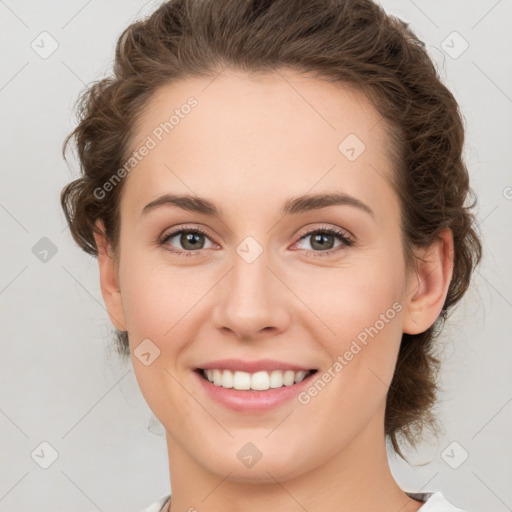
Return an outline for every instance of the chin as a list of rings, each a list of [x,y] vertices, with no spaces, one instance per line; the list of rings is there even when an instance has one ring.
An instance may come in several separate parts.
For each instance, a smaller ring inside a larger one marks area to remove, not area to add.
[[[315,467],[312,460],[309,465],[303,461],[296,453],[281,453],[275,450],[267,450],[268,456],[262,451],[260,460],[243,462],[244,456],[244,452],[238,455],[242,451],[238,449],[233,456],[227,456],[226,451],[220,454],[212,460],[207,461],[204,465],[209,471],[219,474],[223,478],[229,475],[228,479],[234,482],[252,484],[275,484],[276,480],[280,482],[295,478]]]

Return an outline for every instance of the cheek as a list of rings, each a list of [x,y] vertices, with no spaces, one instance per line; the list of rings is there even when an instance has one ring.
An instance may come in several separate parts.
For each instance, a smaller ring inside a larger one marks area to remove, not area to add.
[[[317,318],[312,318],[309,329],[316,323],[315,331],[333,362],[339,362],[335,387],[345,394],[347,399],[368,396],[382,397],[392,378],[402,334],[401,323],[403,306],[401,293],[405,277],[404,270],[398,255],[380,255],[373,258],[335,269],[324,269],[316,274],[316,278],[301,284],[299,293],[310,310],[318,313],[319,323]]]
[[[164,423],[169,410],[169,404],[182,404],[187,398],[181,386],[177,384],[175,378],[179,379],[182,360],[180,356],[186,346],[189,336],[185,335],[188,320],[193,316],[193,305],[198,302],[198,287],[191,286],[184,277],[186,273],[178,269],[170,270],[143,260],[143,254],[137,258],[134,251],[134,257],[125,259],[121,275],[123,308],[127,327],[134,371],[141,392],[152,411]],[[175,426],[180,425],[188,415],[187,408],[179,408],[186,410],[178,418],[173,420]],[[149,352],[152,361],[147,365],[138,357],[144,352]],[[148,345],[147,338],[153,342]]]
[[[315,312],[328,329],[323,329],[326,333],[330,331],[333,340],[345,341],[350,338],[355,338],[367,328],[373,326],[388,311],[387,320],[394,319],[401,308],[402,292],[405,276],[399,262],[392,264],[379,257],[372,260],[368,258],[334,268],[324,268],[311,271],[306,278],[298,278],[296,288],[300,297],[304,299],[305,304],[311,311]],[[377,327],[382,327],[380,321]]]
[[[180,283],[160,271],[150,262],[145,260],[143,254],[138,257],[136,253],[132,252],[124,259],[120,274],[121,292],[123,307],[127,328],[130,334],[130,343],[135,346],[146,338],[161,340],[165,338],[165,333],[169,331],[184,313],[181,311],[184,300],[183,294],[187,292],[187,288]]]
[[[127,326],[131,339],[135,345],[144,338],[159,339],[172,326],[173,310],[169,304],[176,301],[167,302],[169,293],[166,288],[158,285],[151,275],[141,275],[133,271],[124,277],[122,290],[123,308]]]
[[[124,261],[120,276],[122,291],[123,310],[130,339],[133,348],[144,339],[148,338],[153,340],[165,354],[177,354],[182,347],[180,341],[185,338],[179,335],[196,317],[201,308],[201,302],[216,280],[209,270],[198,266],[193,268],[173,267],[165,262],[164,258],[155,259],[144,253],[133,251]]]

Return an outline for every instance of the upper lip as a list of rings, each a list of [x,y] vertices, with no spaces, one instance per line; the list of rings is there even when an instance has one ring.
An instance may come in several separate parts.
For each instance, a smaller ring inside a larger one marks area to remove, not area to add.
[[[207,362],[197,367],[200,369],[225,369],[233,371],[242,371],[250,373],[254,373],[258,371],[289,370],[296,371],[306,371],[313,370],[313,368],[281,361],[265,359],[251,361],[238,359],[224,359]]]

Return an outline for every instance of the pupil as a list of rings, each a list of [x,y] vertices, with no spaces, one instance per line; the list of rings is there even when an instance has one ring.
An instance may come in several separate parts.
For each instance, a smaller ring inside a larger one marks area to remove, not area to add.
[[[312,246],[314,247],[317,242],[319,244],[320,249],[328,249],[331,247],[326,247],[326,243],[325,240],[326,238],[331,239],[333,238],[333,235],[327,234],[316,234],[313,238]],[[329,245],[328,243],[327,241],[327,245]]]
[[[196,233],[189,233],[185,235],[182,235],[181,240],[182,246],[186,248],[196,249],[200,245],[198,239],[203,235]],[[190,247],[187,247],[187,244],[191,244]]]

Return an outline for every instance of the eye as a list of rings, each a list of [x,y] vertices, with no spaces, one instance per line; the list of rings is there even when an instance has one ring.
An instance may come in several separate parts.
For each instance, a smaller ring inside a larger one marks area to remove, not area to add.
[[[182,228],[163,235],[163,236],[158,242],[161,247],[165,245],[171,247],[166,249],[171,252],[185,256],[194,256],[194,252],[197,252],[202,249],[209,248],[213,245],[205,246],[205,238],[211,243],[211,241],[205,232],[199,228]],[[172,248],[174,244],[179,244],[184,250]]]
[[[339,229],[328,227],[321,227],[301,235],[299,242],[311,238],[310,245],[311,249],[305,248],[316,257],[320,257],[327,256],[351,246],[354,244],[353,239],[345,232]],[[341,242],[338,246],[334,246],[336,239]]]
[[[199,255],[201,250],[210,248],[214,245],[205,231],[197,227],[193,228],[186,228],[182,227],[165,234],[158,240],[158,245],[163,246],[170,252],[187,257]],[[345,232],[340,229],[329,227],[321,227],[307,232],[301,235],[297,244],[311,237],[309,244],[311,249],[306,248],[306,250],[316,257],[320,257],[327,256],[351,246],[354,245],[353,239]],[[334,246],[336,239],[340,242],[338,246]],[[176,244],[182,248],[175,249]]]

